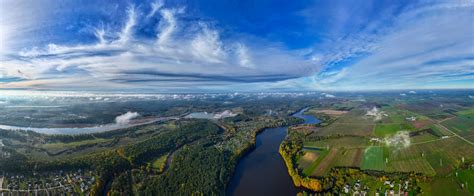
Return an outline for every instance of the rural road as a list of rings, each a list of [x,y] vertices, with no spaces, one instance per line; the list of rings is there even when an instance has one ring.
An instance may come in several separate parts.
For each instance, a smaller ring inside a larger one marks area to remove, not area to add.
[[[447,131],[451,133],[455,136],[463,140],[472,145],[474,145],[474,143],[468,140],[452,131],[447,128],[441,124],[439,123],[435,124]]]

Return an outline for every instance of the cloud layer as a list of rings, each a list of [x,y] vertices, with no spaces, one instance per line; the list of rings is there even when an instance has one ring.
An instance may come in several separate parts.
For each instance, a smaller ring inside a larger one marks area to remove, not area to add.
[[[268,8],[270,12],[288,9],[284,18],[263,12],[264,5],[254,13],[245,3],[231,6],[230,2],[224,4],[232,9],[217,15],[201,5],[159,1],[118,3],[83,3],[65,2],[54,4],[45,3],[52,13],[42,11],[45,7],[40,3],[32,3],[8,1],[1,8],[0,89],[102,90],[121,91],[133,90],[156,91],[177,91],[236,90],[249,91],[272,90],[338,90],[404,88],[465,88],[474,82],[474,26],[472,22],[473,1],[436,2],[381,3],[377,1],[369,1],[364,4],[348,1],[338,1]],[[249,13],[242,13],[234,6],[243,6]],[[36,13],[35,17],[18,15],[26,12]]]

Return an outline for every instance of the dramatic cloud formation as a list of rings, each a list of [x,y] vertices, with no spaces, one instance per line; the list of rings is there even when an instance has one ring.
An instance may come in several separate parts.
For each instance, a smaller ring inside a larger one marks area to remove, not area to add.
[[[302,2],[263,9],[269,7],[264,1],[250,5],[246,3],[219,2],[212,8],[201,2],[186,4],[168,1],[118,2],[114,3],[94,1],[79,3],[73,1],[59,2],[47,0],[31,2],[6,0],[0,8],[0,89],[94,90],[121,91],[251,91],[274,90],[334,90],[412,88],[468,88],[474,81],[474,26],[472,22],[473,1],[391,2],[368,1],[363,4],[356,1],[332,1],[307,4]]]

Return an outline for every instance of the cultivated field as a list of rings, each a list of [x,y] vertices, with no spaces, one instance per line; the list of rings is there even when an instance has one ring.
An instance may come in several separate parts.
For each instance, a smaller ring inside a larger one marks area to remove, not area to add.
[[[385,160],[384,151],[384,147],[375,146],[371,146],[365,149],[362,164],[362,169],[375,170],[383,170],[385,167]]]
[[[361,123],[345,123],[335,122],[330,125],[321,129],[315,134],[320,135],[350,135],[365,136],[369,136],[373,133],[374,126],[373,124]]]

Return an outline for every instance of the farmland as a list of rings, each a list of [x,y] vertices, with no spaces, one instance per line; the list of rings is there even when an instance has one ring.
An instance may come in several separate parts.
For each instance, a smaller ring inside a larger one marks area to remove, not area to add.
[[[36,178],[33,173],[40,173],[45,176],[42,182],[57,174],[67,180],[67,173],[77,173],[88,179],[87,188],[80,191],[67,189],[80,184],[72,184],[50,192],[137,194],[181,193],[186,194],[202,193],[219,195],[227,192],[227,183],[235,181],[238,186],[242,185],[239,180],[256,178],[270,167],[265,160],[287,169],[284,174],[269,170],[276,175],[267,181],[288,180],[288,173],[294,185],[306,190],[342,193],[349,188],[353,194],[356,186],[370,194],[384,193],[400,186],[402,191],[412,194],[423,193],[444,193],[438,186],[445,185],[460,195],[472,194],[472,190],[460,188],[462,184],[472,184],[472,173],[474,161],[474,146],[471,142],[474,138],[471,128],[474,103],[453,97],[445,98],[441,96],[428,99],[420,95],[392,98],[397,95],[364,94],[364,98],[350,95],[327,99],[316,99],[312,95],[288,98],[274,97],[257,99],[253,98],[225,99],[218,98],[198,102],[198,106],[187,107],[189,102],[172,103],[168,106],[154,106],[165,114],[173,114],[177,116],[163,121],[104,132],[73,135],[49,135],[20,130],[16,131],[0,130],[0,170],[5,171],[10,179],[15,174],[15,180],[4,180],[3,187],[17,187],[27,189],[27,180]],[[251,175],[239,173],[246,170],[235,169],[241,159],[255,148],[272,151],[277,150],[264,146],[270,144],[280,145],[279,152],[285,163],[280,165],[281,157],[268,156],[260,151],[252,156],[253,163],[245,163],[246,167],[255,166]],[[183,118],[190,113],[203,111],[218,113],[231,110],[236,116],[220,119],[203,119]],[[320,123],[299,124],[304,120],[292,116],[297,110],[319,118]],[[149,102],[130,103],[129,108],[144,108]],[[271,142],[256,139],[263,130],[265,137],[271,138]],[[37,111],[54,114],[60,109],[49,110],[45,108]],[[27,177],[16,179],[17,173]],[[150,116],[157,113],[143,113]],[[279,127],[276,129],[265,129],[270,127]],[[110,116],[102,119],[114,119]],[[39,189],[47,185],[40,184]]]
[[[383,170],[385,167],[385,163],[384,148],[382,147],[374,146],[370,146],[365,149],[364,154],[362,166],[362,169],[375,170]]]
[[[306,132],[299,129],[292,129],[305,134],[305,136],[291,136],[302,141],[302,148],[306,151],[310,149],[319,149],[317,158],[311,163],[300,161],[299,167],[302,171],[301,175],[316,178],[321,178],[329,175],[334,169],[343,168],[358,168],[362,171],[375,171],[384,172],[386,176],[395,173],[417,173],[430,179],[419,184],[421,192],[442,195],[447,190],[440,190],[441,184],[445,184],[448,189],[457,190],[453,194],[463,195],[474,191],[470,189],[460,188],[462,184],[474,184],[473,175],[474,168],[458,169],[464,165],[474,164],[474,145],[468,142],[474,139],[474,113],[473,103],[464,103],[459,100],[453,103],[441,98],[422,102],[412,99],[384,102],[389,104],[381,104],[384,98],[378,97],[367,103],[354,101],[350,104],[346,101],[336,104],[315,106],[307,113],[317,116],[323,113],[331,117],[327,123],[322,122],[320,127],[310,129]],[[375,183],[369,186],[382,186]]]

